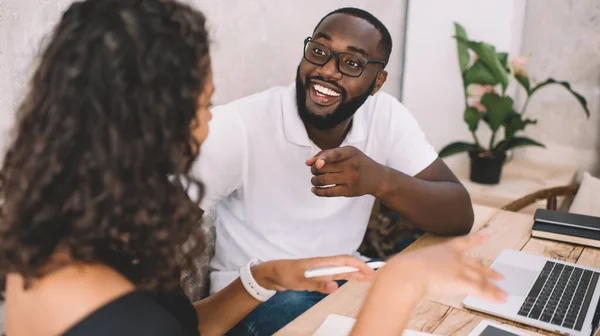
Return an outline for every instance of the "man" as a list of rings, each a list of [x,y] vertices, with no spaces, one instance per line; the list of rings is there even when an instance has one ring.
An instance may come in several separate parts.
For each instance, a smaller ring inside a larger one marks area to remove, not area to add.
[[[211,293],[220,290],[238,276],[238,269],[253,259],[265,260],[351,254],[355,254],[364,236],[370,213],[376,198],[399,212],[421,229],[439,235],[461,235],[469,232],[473,222],[473,213],[468,193],[426,140],[415,119],[396,99],[385,93],[378,93],[388,76],[385,69],[392,47],[391,35],[380,21],[364,10],[344,7],[325,16],[315,29],[313,35],[304,41],[304,55],[298,68],[295,84],[285,88],[277,87],[214,109],[210,134],[202,147],[202,152],[193,172],[206,183],[206,194],[201,205],[204,210],[215,206],[218,215],[216,249],[211,265]],[[233,330],[230,334],[271,335],[323,298],[320,294],[305,292],[282,292],[263,303]]]

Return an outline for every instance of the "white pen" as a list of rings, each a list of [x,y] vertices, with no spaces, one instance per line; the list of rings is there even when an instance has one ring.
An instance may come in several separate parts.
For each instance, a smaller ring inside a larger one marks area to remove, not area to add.
[[[339,267],[328,267],[311,269],[307,270],[304,274],[306,278],[311,278],[332,275],[348,273],[359,271],[359,269],[354,267],[346,266],[341,266]],[[366,265],[373,269],[378,269],[384,266],[386,263],[382,261],[378,261],[374,262],[368,262]]]

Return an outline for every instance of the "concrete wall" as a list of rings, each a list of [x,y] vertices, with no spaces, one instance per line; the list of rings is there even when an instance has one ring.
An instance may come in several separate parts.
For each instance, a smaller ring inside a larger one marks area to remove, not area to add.
[[[389,29],[395,44],[388,69],[389,75],[384,90],[399,97],[405,17],[406,0],[309,0],[278,2],[270,0],[229,0],[225,1],[203,0],[182,0],[204,11],[209,19],[210,30],[214,41],[212,51],[216,88],[214,103],[221,104],[265,89],[275,85],[288,85],[293,82],[301,56],[303,39],[312,34],[312,30],[322,16],[339,7],[352,6],[368,10],[380,19]],[[13,123],[13,114],[24,93],[27,83],[31,62],[38,51],[41,40],[59,19],[61,14],[73,1],[69,0],[0,0],[0,78],[5,79],[0,82],[0,154],[5,148],[7,131]]]
[[[588,121],[574,98],[559,87],[549,87],[536,93],[532,98],[527,114],[538,119],[538,124],[527,132],[530,136],[546,144],[549,148],[518,151],[518,155],[551,162],[571,162],[583,170],[600,173],[598,169],[600,146],[600,2],[596,0],[579,0],[575,1],[563,0],[531,0],[527,3],[522,52],[531,55],[529,68],[531,76],[540,81],[548,77],[568,81],[574,89],[586,97],[592,116]]]
[[[206,12],[210,20],[210,24],[215,40],[213,51],[213,58],[217,89],[214,103],[226,102],[277,85],[290,85],[295,77],[297,67],[301,59],[304,38],[311,35],[315,26],[322,17],[332,10],[346,6],[363,8],[377,17],[386,25],[392,36],[394,45],[390,62],[387,68],[389,74],[384,90],[399,98],[404,32],[406,0],[311,0],[276,2],[269,0],[231,0],[225,1],[203,0],[187,0]]]
[[[14,112],[25,90],[29,77],[29,65],[38,51],[43,36],[56,21],[65,7],[71,1],[63,0],[50,1],[22,0],[0,0],[0,140],[0,151],[2,159],[6,143],[7,133],[14,121]]]

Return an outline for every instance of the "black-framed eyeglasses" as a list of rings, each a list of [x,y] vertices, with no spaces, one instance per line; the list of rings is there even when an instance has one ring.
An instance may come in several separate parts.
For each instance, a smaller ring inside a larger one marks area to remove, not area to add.
[[[360,56],[345,52],[335,52],[325,45],[318,42],[313,41],[311,37],[307,37],[304,41],[304,59],[313,64],[320,66],[325,65],[333,56],[336,59],[339,72],[350,77],[359,77],[361,75],[368,64],[382,64],[385,68],[386,62],[384,61],[368,60]]]

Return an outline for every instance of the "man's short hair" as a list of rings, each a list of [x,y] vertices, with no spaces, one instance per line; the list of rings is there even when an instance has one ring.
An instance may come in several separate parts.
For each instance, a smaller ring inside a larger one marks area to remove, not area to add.
[[[314,29],[313,34],[323,21],[328,17],[334,14],[344,14],[363,19],[373,25],[379,32],[381,36],[378,47],[384,56],[384,62],[388,63],[392,48],[392,39],[390,34],[388,30],[382,22],[370,13],[364,10],[358,8],[350,7],[343,7],[335,10],[329,13],[321,19]]]

